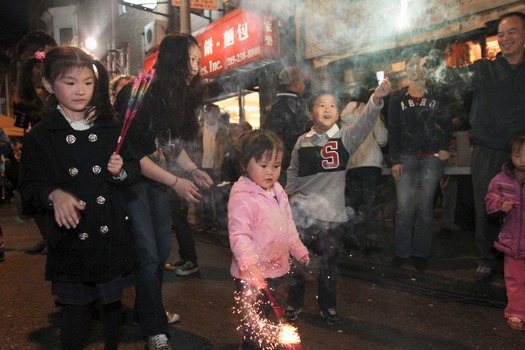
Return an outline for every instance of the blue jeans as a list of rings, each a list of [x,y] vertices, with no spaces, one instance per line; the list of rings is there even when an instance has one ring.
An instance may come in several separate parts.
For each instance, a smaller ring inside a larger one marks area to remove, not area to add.
[[[135,243],[135,269],[137,280],[134,319],[140,323],[143,337],[161,334],[165,334],[169,336],[167,319],[162,299],[162,289],[164,269],[164,265],[169,256],[171,247],[171,212],[169,198],[165,186],[147,180],[143,180],[129,189],[127,194],[128,200],[128,209],[130,216]]]
[[[187,217],[188,217],[189,203],[175,193],[176,194],[172,194],[171,205],[171,215],[173,223],[173,226],[176,232],[176,237],[179,248],[179,255],[182,260],[192,262],[197,265],[197,258],[194,234],[189,224]]]
[[[396,183],[397,203],[395,249],[395,255],[402,258],[417,257],[427,258],[431,255],[432,237],[432,233],[434,214],[433,201],[438,184],[443,171],[443,163],[435,156],[426,156],[422,157],[412,156],[401,156],[401,163],[403,167],[401,179]]]

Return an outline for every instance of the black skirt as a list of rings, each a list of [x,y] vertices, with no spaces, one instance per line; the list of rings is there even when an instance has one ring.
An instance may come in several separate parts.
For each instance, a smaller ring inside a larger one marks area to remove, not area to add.
[[[123,290],[134,285],[134,274],[131,273],[124,276],[120,276],[108,282],[97,284],[93,283],[69,282],[56,281],[52,282],[52,294],[57,296],[57,301],[63,304],[83,305],[96,300],[100,301],[101,305],[109,304],[122,299],[123,295]]]

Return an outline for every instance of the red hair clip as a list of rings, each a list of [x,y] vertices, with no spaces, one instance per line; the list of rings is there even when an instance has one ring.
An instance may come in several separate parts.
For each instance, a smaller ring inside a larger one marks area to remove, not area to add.
[[[44,51],[39,51],[35,52],[35,53],[34,57],[42,62],[43,62],[46,57],[46,52]]]

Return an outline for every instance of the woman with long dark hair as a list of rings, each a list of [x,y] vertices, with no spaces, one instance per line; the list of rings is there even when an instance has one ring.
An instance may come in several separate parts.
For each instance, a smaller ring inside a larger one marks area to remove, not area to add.
[[[166,312],[162,300],[162,288],[164,265],[170,253],[171,245],[171,214],[168,190],[172,189],[181,197],[189,201],[198,202],[201,197],[198,186],[208,187],[213,183],[208,175],[193,163],[184,149],[184,142],[194,140],[198,130],[198,114],[203,104],[204,91],[199,74],[201,51],[197,41],[191,35],[179,33],[167,35],[160,44],[156,66],[156,74],[146,95],[138,113],[130,128],[129,137],[135,153],[140,160],[142,175],[142,179],[139,184],[132,187],[128,194],[128,207],[130,211],[136,249],[136,271],[137,279],[134,321],[140,324],[143,336],[149,349],[170,349],[168,324],[178,320],[178,315]],[[193,181],[178,177],[167,170],[167,161],[173,161],[183,170],[191,174]],[[124,115],[127,101],[121,99],[129,96],[131,86],[127,85],[117,97],[117,109]]]

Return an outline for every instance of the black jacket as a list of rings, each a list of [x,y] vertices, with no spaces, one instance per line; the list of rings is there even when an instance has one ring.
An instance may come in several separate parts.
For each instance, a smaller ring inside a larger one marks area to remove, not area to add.
[[[525,61],[520,63],[513,71],[507,60],[500,54],[493,60],[481,59],[466,67],[470,75],[466,81],[471,84],[472,96],[472,105],[470,111],[471,137],[472,143],[481,145],[493,149],[504,150],[508,139],[513,132],[525,130]]]
[[[116,120],[98,121],[89,129],[82,131],[73,130],[58,110],[39,123],[25,136],[20,168],[19,187],[23,200],[35,206],[47,207],[48,220],[46,229],[48,244],[48,251],[46,267],[46,279],[54,281],[104,283],[131,271],[133,266],[133,241],[126,216],[125,205],[120,187],[134,183],[140,178],[140,166],[126,139],[119,153],[124,158],[124,166],[127,176],[124,180],[115,179],[107,170],[107,164],[111,155],[115,150],[121,126]],[[86,203],[79,225],[73,230],[58,226],[54,218],[54,211],[47,198],[52,191],[59,188],[68,191]]]
[[[277,100],[272,106],[266,118],[264,124],[260,127],[273,131],[281,138],[284,143],[285,149],[283,156],[281,175],[279,181],[283,187],[286,185],[286,172],[289,166],[291,153],[299,136],[308,131],[313,125],[308,116],[307,106],[302,97],[292,92],[283,92],[277,94]]]

